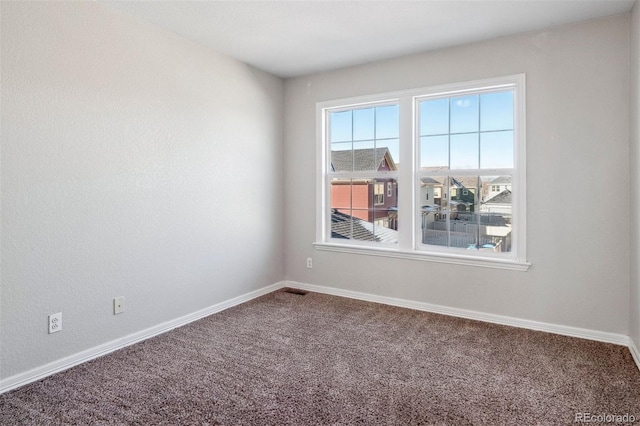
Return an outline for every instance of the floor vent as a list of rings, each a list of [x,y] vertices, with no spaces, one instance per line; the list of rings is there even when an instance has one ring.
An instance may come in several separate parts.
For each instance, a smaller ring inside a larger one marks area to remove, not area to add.
[[[299,295],[306,295],[307,293],[307,291],[298,289],[290,288],[286,288],[282,290],[288,293]]]

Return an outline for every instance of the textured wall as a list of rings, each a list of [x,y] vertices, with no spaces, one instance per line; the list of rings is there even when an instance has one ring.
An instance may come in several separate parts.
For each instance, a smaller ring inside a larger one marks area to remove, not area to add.
[[[631,58],[630,87],[631,122],[630,131],[630,138],[631,184],[629,193],[631,194],[631,269],[630,316],[629,334],[636,346],[640,348],[640,4],[636,2],[631,15],[630,60]]]
[[[282,141],[283,81],[256,69],[92,2],[2,2],[1,135],[2,269],[0,359],[0,378],[5,378],[43,364],[190,313],[283,279],[282,205]],[[63,332],[47,335],[47,315],[61,310],[63,314]],[[126,296],[126,313],[116,316],[112,315],[112,298]]]
[[[625,15],[562,28],[499,39],[289,80],[285,81],[285,224],[286,277],[292,280],[488,313],[626,335],[628,331],[629,303],[629,129],[628,79],[629,17]],[[315,226],[315,104],[319,101],[448,83],[494,77],[526,72],[527,82],[527,254],[532,266],[527,273],[313,250]],[[313,256],[314,269],[305,269],[305,257]]]

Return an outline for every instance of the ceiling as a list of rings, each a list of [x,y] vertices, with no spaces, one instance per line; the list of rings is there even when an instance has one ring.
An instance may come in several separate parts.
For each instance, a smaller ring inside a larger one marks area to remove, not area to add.
[[[101,2],[108,7],[118,9],[278,76],[285,78],[350,66],[513,34],[534,31],[629,12],[635,0],[494,0],[334,1],[110,1]]]

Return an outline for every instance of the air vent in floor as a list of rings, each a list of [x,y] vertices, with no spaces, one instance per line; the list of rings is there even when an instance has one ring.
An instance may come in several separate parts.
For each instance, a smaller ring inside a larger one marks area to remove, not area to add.
[[[286,288],[282,290],[288,293],[299,295],[306,295],[307,293],[307,291],[298,289],[290,288]]]

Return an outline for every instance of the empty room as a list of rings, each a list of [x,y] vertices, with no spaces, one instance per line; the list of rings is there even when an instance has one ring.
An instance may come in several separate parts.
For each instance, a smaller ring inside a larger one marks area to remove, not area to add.
[[[471,1],[28,1],[0,1],[0,425],[164,424],[169,425],[413,425],[640,424],[640,4],[639,0]]]

